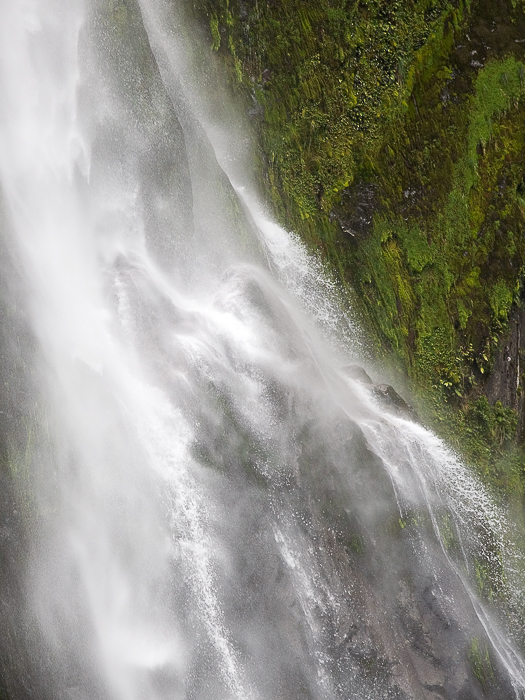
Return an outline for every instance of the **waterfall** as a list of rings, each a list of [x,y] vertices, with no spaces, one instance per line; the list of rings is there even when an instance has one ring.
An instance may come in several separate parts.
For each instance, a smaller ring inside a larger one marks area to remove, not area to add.
[[[206,47],[182,4],[172,0],[2,0],[3,21],[0,26],[2,291],[0,430],[15,491],[10,504],[19,528],[21,583],[14,612],[4,613],[21,632],[3,643],[8,696],[77,700],[337,700],[449,698],[525,698],[523,556],[513,539],[512,525],[474,474],[430,431],[378,399],[371,386],[344,368],[361,363],[380,381],[347,299],[322,263],[293,235],[275,223],[258,194],[251,163],[253,146]]]

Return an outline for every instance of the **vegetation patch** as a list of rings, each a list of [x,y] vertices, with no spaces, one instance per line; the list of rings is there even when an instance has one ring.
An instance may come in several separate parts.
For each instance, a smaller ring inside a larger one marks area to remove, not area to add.
[[[478,638],[474,637],[471,642],[468,656],[472,672],[484,690],[494,678],[494,673],[492,667],[487,643],[479,640]]]
[[[355,289],[379,355],[410,378],[420,414],[472,462],[498,494],[524,493],[525,476],[519,437],[524,435],[522,374],[511,379],[518,387],[511,400],[489,387],[497,358],[505,352],[511,315],[521,306],[525,255],[525,47],[521,42],[525,32],[524,3],[507,0],[396,0],[387,4],[378,0],[274,0],[265,3],[242,0],[194,0],[194,7],[209,24],[210,44],[228,67],[233,89],[243,97],[264,153],[263,181],[282,221],[327,258],[345,284]]]

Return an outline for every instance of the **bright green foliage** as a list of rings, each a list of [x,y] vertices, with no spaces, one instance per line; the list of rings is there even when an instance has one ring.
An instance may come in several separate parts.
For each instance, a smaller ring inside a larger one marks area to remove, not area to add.
[[[361,152],[373,142],[379,142],[386,127],[405,112],[419,65],[424,63],[430,45],[442,43],[445,19],[451,25],[462,13],[448,0],[428,0],[416,3],[396,1],[386,4],[380,0],[323,0],[288,0],[239,4],[234,0],[201,0],[209,13],[214,48],[228,47],[237,77],[265,111],[261,131],[263,146],[268,158],[268,179],[287,216],[300,221],[329,210],[339,194],[355,177]]]
[[[408,217],[394,210],[402,208],[393,193],[388,199],[390,214],[376,219],[370,237],[358,247],[355,256],[363,268],[371,269],[376,282],[370,290],[357,278],[366,298],[379,297],[380,304],[390,308],[390,317],[401,323],[403,336],[409,339],[409,329],[414,329],[412,346],[392,343],[396,349],[401,347],[414,378],[425,385],[448,389],[448,395],[463,395],[488,368],[489,356],[505,323],[521,282],[520,271],[525,259],[525,247],[515,234],[525,223],[516,193],[523,174],[523,135],[506,124],[511,106],[514,120],[522,112],[521,99],[524,93],[519,76],[525,65],[510,58],[488,64],[478,75],[472,96],[466,99],[454,116],[454,134],[462,127],[464,148],[455,163],[435,155],[437,179],[425,198],[425,164],[415,163],[404,193],[419,189],[423,203],[430,211],[415,211]],[[390,260],[392,243],[385,244],[387,237],[399,246],[413,296],[396,294],[403,271],[382,278]],[[390,341],[395,322],[388,324],[376,315],[376,323]],[[386,292],[385,283],[395,295],[396,314]],[[442,133],[439,138],[445,152],[447,135]],[[384,160],[391,161],[387,173],[392,176],[392,159],[388,154]],[[468,367],[474,364],[473,373],[469,374]],[[392,181],[383,185],[392,189]],[[431,128],[431,114],[426,128]]]
[[[219,25],[217,17],[213,14],[210,20],[210,27],[213,40],[212,46],[213,50],[218,51],[220,47],[221,41],[219,30]]]

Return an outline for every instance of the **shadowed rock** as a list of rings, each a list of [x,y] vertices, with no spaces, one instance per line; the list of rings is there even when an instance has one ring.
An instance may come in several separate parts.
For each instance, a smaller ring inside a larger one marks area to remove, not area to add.
[[[401,397],[390,384],[375,384],[365,370],[360,365],[354,364],[341,367],[341,371],[350,378],[370,387],[373,395],[382,407],[415,422],[421,422],[414,408]]]
[[[419,422],[419,418],[414,408],[403,399],[395,390],[391,385],[385,384],[378,384],[373,385],[372,392],[374,396],[383,407],[392,411],[397,415],[400,415],[414,421]]]

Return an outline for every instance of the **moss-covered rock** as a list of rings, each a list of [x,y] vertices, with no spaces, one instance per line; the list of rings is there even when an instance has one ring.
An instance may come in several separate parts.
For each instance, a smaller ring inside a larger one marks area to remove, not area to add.
[[[524,433],[521,349],[521,313],[525,242],[525,11],[520,0],[399,0],[387,4],[374,0],[194,0],[194,6],[210,24],[210,43],[229,66],[233,87],[244,95],[265,155],[265,181],[281,221],[299,231],[307,243],[323,252],[346,284],[356,289],[378,349],[409,374],[414,389],[427,405],[419,410],[506,491],[509,477],[498,476],[497,462]],[[491,417],[482,426],[478,411],[485,400]],[[523,490],[523,469],[519,471],[512,488]],[[510,344],[516,350],[508,362]]]

